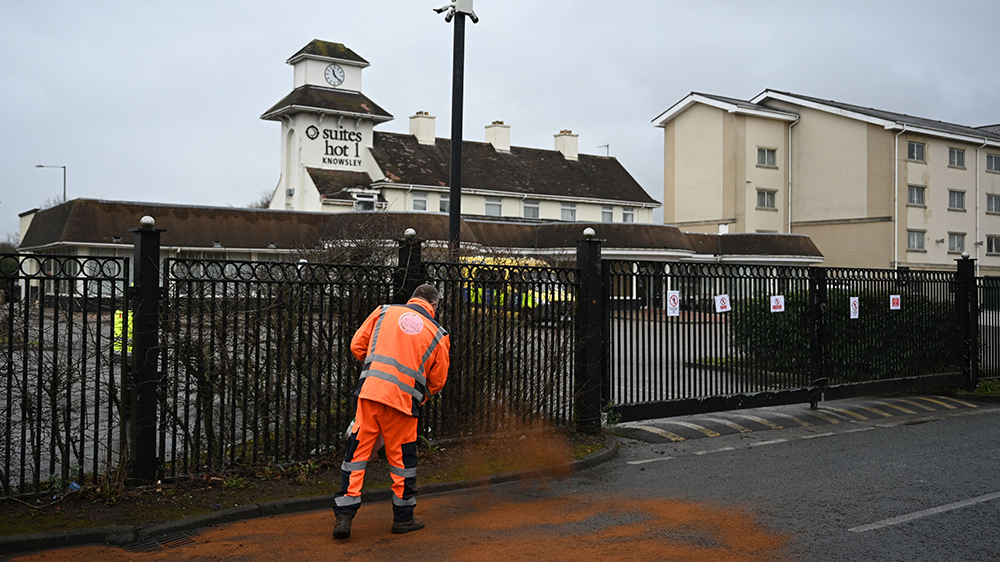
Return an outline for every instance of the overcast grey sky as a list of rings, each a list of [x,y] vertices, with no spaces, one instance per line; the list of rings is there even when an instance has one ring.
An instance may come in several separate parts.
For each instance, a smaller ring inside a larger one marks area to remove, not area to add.
[[[68,166],[68,197],[243,207],[278,184],[280,125],[258,117],[292,89],[292,68],[283,62],[314,38],[343,43],[372,64],[363,73],[363,92],[395,117],[377,130],[408,132],[408,116],[421,109],[436,116],[438,137],[449,137],[453,27],[431,10],[446,0],[126,1],[0,0],[0,236],[18,230],[18,214],[62,195],[62,170],[34,168],[36,164]],[[786,2],[707,1],[474,0],[480,24],[466,26],[465,140],[483,141],[485,125],[499,119],[511,126],[512,145],[551,149],[558,130],[573,129],[582,153],[605,154],[604,143],[654,199],[662,200],[662,133],[650,120],[692,91],[748,99],[770,88],[972,126],[1000,123],[997,23],[1000,10],[998,1]]]

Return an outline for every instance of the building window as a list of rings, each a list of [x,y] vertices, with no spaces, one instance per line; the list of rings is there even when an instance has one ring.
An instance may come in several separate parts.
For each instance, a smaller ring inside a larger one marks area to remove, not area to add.
[[[924,251],[925,249],[924,243],[925,237],[925,231],[911,230],[907,230],[907,250],[920,251]]]
[[[498,217],[502,215],[502,199],[498,197],[485,197],[485,212],[486,216],[491,216]]]
[[[524,218],[539,219],[540,217],[539,204],[538,200],[525,199],[523,202],[523,214]]]
[[[776,209],[776,205],[775,198],[776,192],[772,190],[757,190],[757,207],[759,208]]]
[[[949,148],[949,166],[963,168],[965,167],[965,150],[953,148]]]
[[[912,186],[908,186],[908,198],[907,205],[925,206],[925,187],[921,186]]]
[[[1000,155],[990,154],[986,154],[986,170],[992,172],[1000,172]]]
[[[439,195],[439,211],[443,213],[450,213],[450,194],[444,193]]]
[[[908,141],[908,159],[912,161],[925,162],[925,144],[912,141]]]
[[[948,233],[948,252],[958,253],[964,251],[964,247],[965,233]]]
[[[965,192],[961,191],[949,190],[949,210],[965,210]]]
[[[355,206],[356,211],[375,211],[376,194],[357,193],[355,196],[356,201]]]
[[[761,148],[757,148],[757,166],[776,167],[776,149]]]
[[[416,192],[412,192],[412,211],[427,211],[427,192],[414,191]]]
[[[623,219],[623,223],[634,223],[634,208],[630,207],[622,207]]]
[[[602,206],[602,223],[609,223],[613,222],[613,206]]]
[[[562,203],[561,208],[561,220],[568,221],[576,221],[576,203]]]
[[[992,195],[988,194],[986,197],[987,204],[987,208],[986,212],[991,213],[1000,214],[1000,195]]]
[[[991,235],[987,235],[986,246],[986,250],[987,254],[1000,254],[1000,236]]]

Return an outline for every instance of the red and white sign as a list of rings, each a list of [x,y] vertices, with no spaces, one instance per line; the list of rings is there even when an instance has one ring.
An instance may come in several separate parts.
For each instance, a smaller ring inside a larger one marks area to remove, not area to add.
[[[725,295],[718,295],[714,297],[715,303],[715,308],[717,313],[719,313],[731,311],[731,304],[728,295],[724,294]]]
[[[680,300],[679,291],[667,291],[667,316],[680,316]]]
[[[859,319],[859,297],[850,297],[850,319]]]
[[[890,295],[890,310],[897,310],[901,309],[901,299],[900,295]]]
[[[775,296],[770,296],[770,310],[772,313],[785,311],[785,300],[783,295],[779,295]]]

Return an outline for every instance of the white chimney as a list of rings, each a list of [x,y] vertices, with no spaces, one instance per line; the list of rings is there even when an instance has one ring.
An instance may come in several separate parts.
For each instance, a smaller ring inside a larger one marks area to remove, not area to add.
[[[491,124],[486,126],[485,131],[485,141],[492,144],[495,150],[499,152],[510,152],[510,126],[504,125],[503,121],[495,121]]]
[[[561,152],[565,159],[574,161],[578,160],[578,135],[573,134],[571,130],[561,130],[559,134],[554,135],[555,145],[555,150]]]
[[[415,115],[411,116],[409,128],[411,134],[415,136],[419,144],[430,145],[434,145],[436,137],[435,126],[435,117],[430,115],[425,111],[418,111]]]

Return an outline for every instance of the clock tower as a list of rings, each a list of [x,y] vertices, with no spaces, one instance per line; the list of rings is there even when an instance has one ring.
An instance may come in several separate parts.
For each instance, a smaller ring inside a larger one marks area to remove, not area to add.
[[[313,40],[285,62],[294,68],[294,89],[260,118],[281,122],[281,176],[278,187],[270,202],[270,208],[310,211],[353,210],[352,201],[327,199],[326,195],[353,188],[367,197],[366,189],[373,179],[379,179],[382,175],[370,154],[374,125],[391,120],[392,116],[361,93],[362,70],[370,64],[343,44]]]

